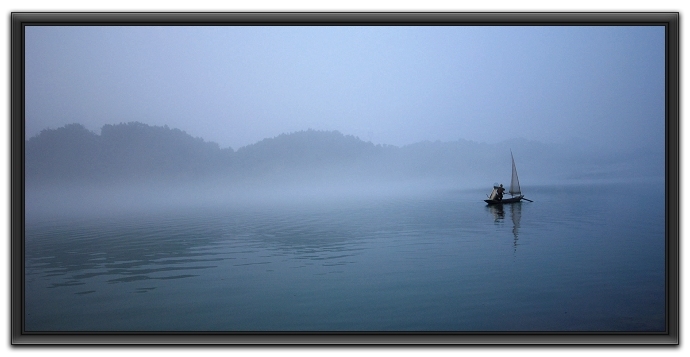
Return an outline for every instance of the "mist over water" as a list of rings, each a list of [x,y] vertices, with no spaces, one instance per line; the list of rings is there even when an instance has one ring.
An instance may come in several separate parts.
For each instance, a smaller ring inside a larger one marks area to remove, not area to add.
[[[28,222],[74,217],[87,218],[145,212],[164,212],[177,209],[263,207],[291,205],[306,206],[353,200],[379,200],[422,197],[442,192],[469,191],[476,192],[475,200],[483,200],[490,192],[493,183],[479,184],[475,182],[462,183],[439,179],[357,181],[343,178],[338,180],[283,183],[257,183],[225,184],[214,180],[194,183],[168,183],[164,182],[118,185],[100,185],[68,184],[28,187],[25,193],[25,215]],[[641,184],[660,181],[649,178],[626,179],[622,178],[612,178],[607,180],[597,179],[584,179],[565,181],[559,186],[567,187],[590,184]],[[545,185],[525,184],[523,179],[522,187],[528,198],[531,190]],[[509,180],[505,180],[505,186],[509,185]]]
[[[414,197],[447,188],[443,183],[422,180],[401,182],[348,182],[344,179],[339,182],[323,182],[309,181],[302,183],[258,183],[224,184],[214,181],[203,181],[196,183],[168,183],[164,182],[120,185],[47,185],[29,188],[25,194],[26,216],[29,221],[53,218],[82,217],[94,217],[148,211],[154,212],[181,209],[206,208],[267,207],[289,204],[296,205],[309,205],[355,199],[383,199],[391,197]]]

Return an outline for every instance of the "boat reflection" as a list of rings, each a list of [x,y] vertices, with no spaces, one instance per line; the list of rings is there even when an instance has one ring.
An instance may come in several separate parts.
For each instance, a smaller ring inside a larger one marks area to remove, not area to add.
[[[493,205],[487,206],[492,214],[493,214],[494,218],[494,222],[498,222],[503,220],[505,215],[504,209],[504,205],[502,204],[497,204]]]
[[[521,212],[522,202],[517,203],[509,204],[509,209],[510,217],[512,221],[513,225],[512,231],[514,238],[514,249],[516,249],[518,240],[521,217]],[[489,205],[488,207],[490,211],[494,217],[494,222],[498,222],[502,221],[505,217],[505,212],[503,204]]]

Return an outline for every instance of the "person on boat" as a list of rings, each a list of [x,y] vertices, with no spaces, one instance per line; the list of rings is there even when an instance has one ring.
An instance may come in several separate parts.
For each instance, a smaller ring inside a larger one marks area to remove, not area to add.
[[[498,201],[501,201],[503,197],[503,192],[504,194],[505,189],[504,189],[502,184],[500,184],[500,186],[496,189],[497,193],[496,198]]]

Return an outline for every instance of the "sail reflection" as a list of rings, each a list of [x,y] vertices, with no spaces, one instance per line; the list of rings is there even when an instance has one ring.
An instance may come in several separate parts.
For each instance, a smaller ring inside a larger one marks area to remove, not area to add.
[[[518,236],[518,231],[520,226],[521,214],[521,209],[522,203],[521,202],[514,204],[510,205],[511,219],[513,223],[513,227],[512,231],[514,238],[514,250],[517,246]]]

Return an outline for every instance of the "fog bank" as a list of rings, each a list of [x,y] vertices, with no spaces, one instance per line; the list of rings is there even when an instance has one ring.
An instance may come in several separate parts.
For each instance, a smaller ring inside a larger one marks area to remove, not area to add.
[[[234,150],[189,135],[181,130],[135,123],[108,125],[98,135],[77,124],[43,132],[26,142],[26,215],[107,214],[118,212],[170,209],[176,207],[296,204],[334,200],[413,195],[442,190],[489,189],[495,183],[510,184],[512,152],[524,191],[530,186],[664,177],[663,151],[625,152],[608,152],[573,146],[549,144],[518,139],[492,144],[460,140],[448,142],[422,142],[406,146],[378,145],[339,132],[309,130],[283,134]]]

